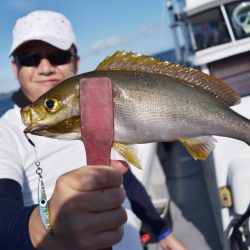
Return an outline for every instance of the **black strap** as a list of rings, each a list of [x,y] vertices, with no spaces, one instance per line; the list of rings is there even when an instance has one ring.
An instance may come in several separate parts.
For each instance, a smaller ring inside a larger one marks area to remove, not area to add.
[[[240,232],[240,228],[243,224],[250,216],[250,204],[246,212],[240,217],[236,223],[233,228],[233,231],[230,238],[231,249],[234,250],[247,250],[248,248],[244,242],[243,241],[243,235],[241,231]]]

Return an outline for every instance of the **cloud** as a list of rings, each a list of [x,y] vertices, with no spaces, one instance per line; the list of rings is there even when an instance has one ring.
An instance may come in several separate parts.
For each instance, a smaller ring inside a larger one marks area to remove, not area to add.
[[[106,51],[106,50],[113,49],[122,45],[126,45],[137,41],[138,40],[147,38],[151,36],[155,35],[160,32],[160,24],[158,23],[150,26],[144,27],[143,27],[132,33],[126,36],[111,36],[100,40],[96,42],[90,47],[86,50],[85,56],[87,56],[96,55]]]
[[[106,50],[122,45],[129,42],[129,41],[128,37],[124,37],[112,36],[100,40],[95,43],[88,49],[86,54],[90,55],[97,54],[98,54]]]
[[[11,7],[17,10],[25,10],[29,9],[32,3],[31,1],[15,0],[9,0],[8,3]]]

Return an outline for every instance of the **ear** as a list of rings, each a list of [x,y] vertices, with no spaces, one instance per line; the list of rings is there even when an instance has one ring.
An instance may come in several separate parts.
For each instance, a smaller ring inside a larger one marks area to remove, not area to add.
[[[13,73],[16,79],[18,80],[19,79],[18,74],[19,68],[15,61],[13,59],[11,63]]]

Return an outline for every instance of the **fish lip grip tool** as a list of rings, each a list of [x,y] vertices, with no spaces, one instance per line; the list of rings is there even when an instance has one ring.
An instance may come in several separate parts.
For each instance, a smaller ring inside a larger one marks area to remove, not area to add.
[[[80,81],[80,108],[81,130],[81,135],[85,146],[87,158],[87,165],[96,165],[100,164],[106,165],[110,165],[110,156],[114,135],[114,112],[112,83],[109,78],[104,77],[102,78],[82,78]]]
[[[80,89],[80,110],[81,132],[81,136],[85,146],[87,161],[87,165],[110,165],[110,157],[112,145],[114,137],[114,116],[113,93],[112,83],[110,79],[106,77],[100,78],[82,78],[79,83]],[[101,250],[112,250],[112,246],[111,248],[103,249]]]

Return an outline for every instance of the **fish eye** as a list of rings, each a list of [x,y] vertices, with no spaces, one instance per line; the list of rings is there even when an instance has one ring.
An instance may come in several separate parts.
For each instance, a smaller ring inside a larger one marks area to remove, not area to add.
[[[46,109],[49,113],[54,113],[58,111],[60,107],[60,105],[57,99],[53,98],[49,98],[51,99],[47,99],[44,101],[44,105]]]

